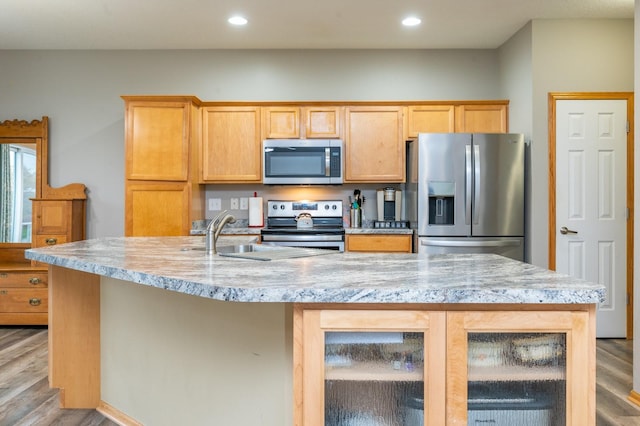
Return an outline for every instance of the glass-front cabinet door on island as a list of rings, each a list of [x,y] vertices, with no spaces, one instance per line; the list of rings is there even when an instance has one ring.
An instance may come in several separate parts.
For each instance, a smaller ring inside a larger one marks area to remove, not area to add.
[[[448,424],[461,425],[489,424],[493,426],[530,425],[542,426],[591,425],[590,410],[595,412],[589,394],[589,355],[592,351],[581,349],[588,347],[587,312],[449,312],[447,336],[449,349],[447,362]]]
[[[437,311],[374,309],[315,309],[298,306],[294,307],[294,426],[422,426],[481,425],[504,426],[526,425],[545,426],[595,425],[595,356],[594,311],[586,308],[572,311],[549,310],[493,311]]]
[[[303,316],[301,339],[297,339],[296,361],[305,373],[296,379],[301,381],[302,392],[296,393],[296,416],[293,424],[302,425],[360,426],[397,425],[416,426],[444,424],[445,407],[445,312],[403,311],[317,310],[297,311],[296,316]]]

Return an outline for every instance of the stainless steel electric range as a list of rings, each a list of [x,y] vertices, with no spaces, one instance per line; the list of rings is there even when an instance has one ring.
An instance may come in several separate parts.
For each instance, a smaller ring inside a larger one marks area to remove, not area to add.
[[[321,248],[344,251],[345,232],[343,225],[343,202],[339,200],[311,201],[293,201],[267,200],[266,227],[261,230],[262,243],[296,247]]]

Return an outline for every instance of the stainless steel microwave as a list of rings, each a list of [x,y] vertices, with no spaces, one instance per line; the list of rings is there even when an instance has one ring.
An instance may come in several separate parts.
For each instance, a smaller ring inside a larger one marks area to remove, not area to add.
[[[263,141],[263,184],[343,184],[343,141],[334,139],[269,139]]]

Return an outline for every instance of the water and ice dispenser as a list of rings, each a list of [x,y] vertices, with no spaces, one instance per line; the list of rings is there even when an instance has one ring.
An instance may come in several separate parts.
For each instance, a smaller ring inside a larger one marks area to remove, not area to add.
[[[428,182],[428,212],[429,210],[428,221],[429,225],[454,225],[454,220],[455,186],[455,182]]]

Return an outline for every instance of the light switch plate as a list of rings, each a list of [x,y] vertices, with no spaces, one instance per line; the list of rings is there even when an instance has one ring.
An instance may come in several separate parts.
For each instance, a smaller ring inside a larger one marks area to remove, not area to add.
[[[219,198],[210,198],[209,201],[209,210],[212,211],[220,211],[221,209],[221,199]]]
[[[243,210],[248,210],[248,198],[246,197],[241,197],[240,200],[240,209]]]
[[[238,198],[231,198],[230,201],[230,209],[233,210],[238,210],[239,206],[238,202]]]

